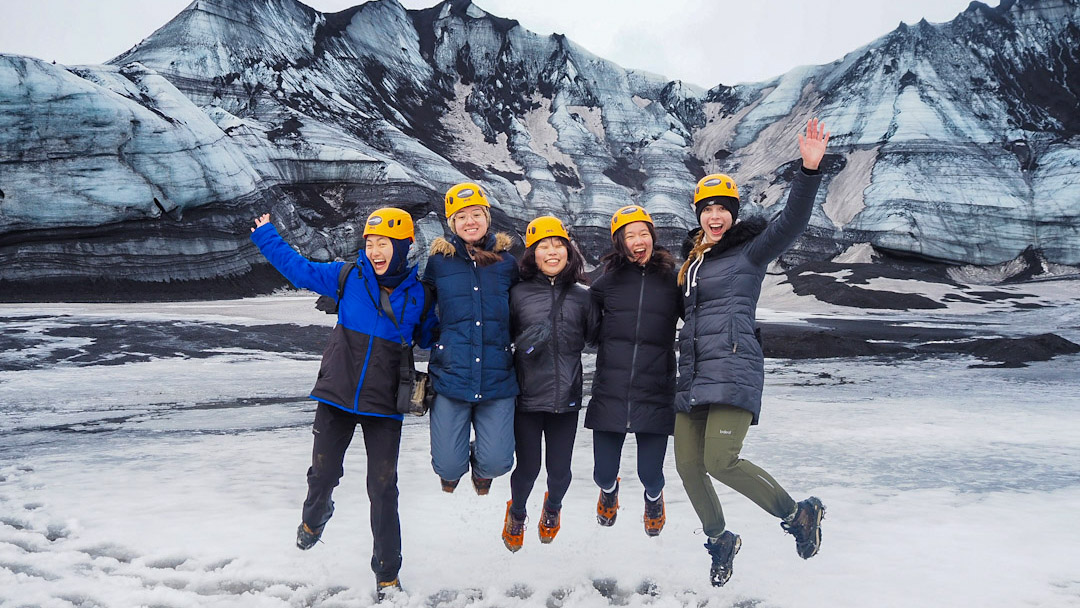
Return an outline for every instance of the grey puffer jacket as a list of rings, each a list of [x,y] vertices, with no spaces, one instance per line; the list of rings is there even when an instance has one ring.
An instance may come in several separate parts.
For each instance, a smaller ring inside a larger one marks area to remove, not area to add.
[[[697,256],[688,259],[679,278],[684,298],[684,323],[679,336],[679,368],[675,406],[678,412],[687,412],[695,407],[716,404],[732,405],[753,413],[752,425],[758,423],[764,379],[762,349],[755,336],[756,309],[767,265],[790,247],[807,227],[821,178],[819,172],[803,169],[796,174],[785,209],[771,222],[749,220],[737,224],[717,243]]]
[[[583,373],[581,355],[587,343],[595,344],[600,321],[599,307],[594,303],[586,287],[576,283],[553,282],[541,272],[533,278],[519,283],[510,290],[511,335],[516,338],[525,330],[536,325],[550,323],[552,308],[563,288],[568,290],[551,325],[550,334],[545,344],[526,354],[519,344],[515,351],[514,360],[520,393],[517,399],[518,411],[560,413],[578,411],[582,405]]]

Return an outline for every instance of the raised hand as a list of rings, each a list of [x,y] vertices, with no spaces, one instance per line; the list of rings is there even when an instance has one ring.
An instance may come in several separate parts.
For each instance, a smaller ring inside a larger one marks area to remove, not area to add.
[[[270,219],[270,215],[267,213],[260,216],[255,219],[255,226],[250,230],[253,232],[258,228],[267,223],[269,223]]]
[[[817,118],[813,118],[808,121],[805,136],[799,133],[799,147],[802,158],[802,163],[805,168],[812,170],[817,170],[825,153],[830,134],[824,130],[824,123],[820,123]]]

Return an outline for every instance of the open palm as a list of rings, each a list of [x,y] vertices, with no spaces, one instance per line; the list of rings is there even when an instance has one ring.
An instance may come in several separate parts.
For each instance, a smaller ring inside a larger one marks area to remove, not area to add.
[[[819,122],[817,118],[813,118],[808,121],[805,135],[801,134],[798,137],[803,166],[808,169],[817,170],[824,155],[830,135],[824,128],[824,123]]]

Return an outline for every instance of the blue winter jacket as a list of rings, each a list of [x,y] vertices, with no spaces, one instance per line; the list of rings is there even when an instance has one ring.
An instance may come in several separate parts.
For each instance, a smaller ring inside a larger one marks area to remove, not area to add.
[[[400,374],[399,367],[404,351],[402,343],[430,348],[437,319],[435,312],[430,310],[420,326],[425,294],[414,266],[404,281],[387,296],[400,326],[396,325],[384,312],[379,302],[379,288],[375,273],[366,256],[362,252],[346,280],[344,292],[339,304],[338,320],[324,352],[317,382],[310,395],[313,399],[352,413],[401,419],[402,415],[396,411],[396,394]],[[268,223],[256,229],[250,237],[269,262],[295,286],[337,298],[338,278],[344,262],[318,263],[307,260],[282,239],[273,225]]]
[[[436,393],[461,401],[476,402],[517,396],[519,389],[514,369],[511,346],[509,292],[519,278],[516,259],[508,252],[512,241],[510,237],[500,233],[486,238],[485,249],[501,254],[501,261],[480,268],[468,255],[465,244],[458,236],[433,241],[423,280],[436,288],[439,324],[439,341],[433,346],[428,368]]]

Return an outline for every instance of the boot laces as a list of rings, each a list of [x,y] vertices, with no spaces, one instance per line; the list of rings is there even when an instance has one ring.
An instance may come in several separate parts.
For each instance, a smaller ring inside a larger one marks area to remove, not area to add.
[[[509,519],[509,528],[508,533],[514,536],[523,535],[525,526],[525,518],[523,517],[519,519],[511,512]]]
[[[546,528],[554,528],[559,522],[559,511],[552,511],[546,508],[542,509],[542,512],[539,526]]]
[[[810,509],[805,505],[800,503],[795,518],[790,522],[782,521],[781,526],[785,531],[795,536],[797,542],[804,542],[808,537],[811,517],[810,516]]]
[[[663,516],[663,504],[661,499],[657,499],[656,501],[645,500],[645,514],[648,519],[657,519]]]

